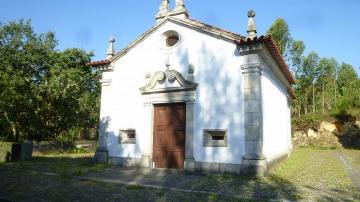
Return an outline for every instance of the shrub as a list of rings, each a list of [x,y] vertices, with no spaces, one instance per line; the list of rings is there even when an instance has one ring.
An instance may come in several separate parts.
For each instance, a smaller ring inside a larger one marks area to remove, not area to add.
[[[14,144],[16,143],[8,142],[0,142],[0,164],[2,163],[9,162],[11,160],[11,156],[13,145]]]

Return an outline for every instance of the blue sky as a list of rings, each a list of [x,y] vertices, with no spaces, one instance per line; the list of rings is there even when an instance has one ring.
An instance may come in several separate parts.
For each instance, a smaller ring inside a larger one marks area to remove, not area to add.
[[[247,11],[253,8],[256,12],[256,22],[259,34],[264,34],[276,18],[281,17],[288,22],[293,39],[302,39],[306,45],[306,52],[315,51],[322,57],[334,57],[340,62],[350,63],[359,73],[360,61],[360,0],[263,0],[184,0],[191,18],[241,34],[246,35]],[[140,35],[155,23],[154,15],[157,13],[161,0],[26,0],[0,0],[0,22],[5,23],[9,21],[21,19],[31,19],[35,31],[39,33],[54,31],[59,42],[58,50],[73,47],[79,47],[95,53],[94,60],[103,59],[108,45],[107,40],[111,34],[116,38],[116,50],[118,51]],[[175,0],[171,0],[173,5]]]

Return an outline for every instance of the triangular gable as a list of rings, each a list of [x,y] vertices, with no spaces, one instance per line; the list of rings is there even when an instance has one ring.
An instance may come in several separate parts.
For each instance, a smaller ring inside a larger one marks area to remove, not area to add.
[[[128,51],[135,47],[136,46],[143,41],[150,35],[160,27],[167,22],[172,22],[176,24],[182,25],[195,30],[207,33],[208,34],[215,37],[220,37],[229,41],[234,42],[239,41],[245,39],[241,35],[222,29],[203,23],[202,22],[190,19],[181,19],[170,17],[168,17],[163,20],[159,22],[139,37],[129,45],[116,54],[111,58],[111,62],[113,62],[117,60],[121,57],[128,53]]]

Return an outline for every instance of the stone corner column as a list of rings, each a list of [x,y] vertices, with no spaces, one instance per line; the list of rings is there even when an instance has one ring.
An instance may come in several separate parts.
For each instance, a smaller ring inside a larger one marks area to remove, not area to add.
[[[152,142],[151,123],[152,122],[148,121],[147,126],[148,135],[149,141],[148,140],[149,144],[145,147],[147,148],[142,148],[142,155],[140,161],[140,167],[145,168],[152,168],[152,160],[153,162],[152,155]],[[152,106],[153,106],[151,102],[149,101],[145,101],[143,104],[144,107],[146,111],[146,116],[150,119],[148,120],[152,120],[153,116],[152,109],[153,111]]]
[[[108,91],[110,90],[112,80],[110,79],[104,79],[104,72],[103,74],[103,79],[100,80],[101,86],[101,105],[100,114],[99,133],[99,137],[95,154],[94,159],[95,163],[108,163],[109,161],[109,154],[107,146],[107,131],[108,125],[110,121],[109,117],[105,115],[104,110],[104,100],[107,99],[108,95]]]
[[[189,101],[191,102],[186,102],[186,134],[185,153],[185,158],[184,167],[185,171],[190,172],[194,172],[195,170],[194,150],[194,108],[195,102],[193,101]]]
[[[245,175],[265,176],[267,173],[267,164],[265,155],[263,153],[263,125],[262,108],[261,85],[261,77],[263,68],[260,63],[256,63],[252,64],[241,65],[244,81],[244,88],[245,130],[245,154],[242,156],[241,173]]]

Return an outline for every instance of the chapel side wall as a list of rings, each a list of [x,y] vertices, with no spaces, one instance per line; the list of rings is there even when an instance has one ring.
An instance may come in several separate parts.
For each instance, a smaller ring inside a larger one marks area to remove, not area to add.
[[[265,66],[262,78],[263,119],[263,131],[264,145],[263,150],[268,162],[272,162],[271,161],[281,157],[290,152],[291,146],[290,106],[287,95],[287,91],[274,74],[270,68],[266,67]]]

